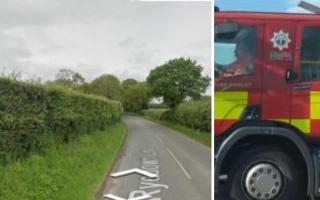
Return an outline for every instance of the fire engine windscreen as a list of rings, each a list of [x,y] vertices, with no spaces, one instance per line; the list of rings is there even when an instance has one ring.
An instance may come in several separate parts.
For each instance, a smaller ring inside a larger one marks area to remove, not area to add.
[[[215,78],[228,77],[243,75],[251,75],[254,71],[254,63],[256,48],[257,39],[256,30],[254,26],[242,25],[230,22],[225,22],[215,26],[215,36],[214,47],[215,53],[214,57],[215,61],[214,71],[215,75]]]

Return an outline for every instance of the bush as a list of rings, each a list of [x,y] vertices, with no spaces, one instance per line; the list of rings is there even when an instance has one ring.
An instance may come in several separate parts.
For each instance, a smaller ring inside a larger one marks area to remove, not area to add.
[[[158,120],[162,120],[175,121],[185,126],[207,132],[211,132],[211,98],[200,99],[202,100],[184,102],[178,105],[175,110],[167,109],[151,109],[143,110],[142,113],[145,116]]]
[[[66,142],[75,137],[81,133],[92,131],[98,129],[102,129],[120,120],[122,113],[122,108],[120,103],[108,100],[104,98],[91,95],[87,95],[74,91],[56,87],[54,88],[47,88],[10,80],[6,79],[0,78],[0,157],[8,156],[18,158],[26,156],[31,151],[40,149],[46,144],[44,132],[52,134]]]
[[[210,132],[211,130],[211,99],[202,99],[204,100],[192,101],[186,102],[179,104],[175,111],[175,117],[178,122],[184,125],[192,128]]]
[[[159,108],[164,109],[166,108],[167,110],[169,107],[163,103],[158,104],[154,103],[149,103],[148,106],[149,109],[161,109]]]
[[[170,112],[170,109],[146,109],[148,110],[144,110],[143,109],[142,114],[145,116],[149,117],[153,119],[162,120],[166,120],[166,117],[168,117],[168,113]]]

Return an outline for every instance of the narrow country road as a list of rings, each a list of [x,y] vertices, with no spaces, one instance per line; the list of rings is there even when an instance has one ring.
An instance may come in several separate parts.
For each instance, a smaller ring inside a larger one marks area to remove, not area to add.
[[[155,179],[151,179],[134,174],[115,178],[109,177],[108,182],[104,189],[103,194],[111,194],[126,199],[142,199],[137,197],[148,194],[153,197],[147,199],[156,200],[211,200],[211,149],[181,134],[177,133],[173,130],[136,116],[125,116],[124,120],[128,128],[128,136],[121,156],[112,171],[113,173],[134,168],[138,168],[160,175]],[[101,200],[109,199],[101,196]]]

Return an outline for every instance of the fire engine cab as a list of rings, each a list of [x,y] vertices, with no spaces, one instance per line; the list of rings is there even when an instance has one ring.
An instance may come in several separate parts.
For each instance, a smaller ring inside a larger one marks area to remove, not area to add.
[[[237,200],[298,200],[315,199],[320,196],[320,15],[314,14],[302,14],[217,11],[215,15],[214,62],[215,90],[214,95],[215,165],[215,194],[218,198],[221,194],[224,200],[232,199]]]

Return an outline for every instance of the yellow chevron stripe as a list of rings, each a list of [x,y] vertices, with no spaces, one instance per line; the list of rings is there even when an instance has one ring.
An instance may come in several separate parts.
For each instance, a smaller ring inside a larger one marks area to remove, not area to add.
[[[215,92],[215,98],[214,102],[215,110],[215,114],[214,112],[215,119],[239,119],[241,114],[248,103],[248,92],[246,91],[224,91],[222,92]]]
[[[313,119],[320,119],[320,92],[315,91],[311,91],[313,92],[310,92],[310,118]]]
[[[218,92],[214,92],[215,101],[216,100],[218,101],[223,100],[247,100],[248,98],[248,92],[246,91],[216,91]]]
[[[308,132],[309,134],[311,129],[310,126],[310,119],[291,119],[291,124],[297,128],[304,133],[308,134]]]
[[[277,121],[287,123],[291,122],[290,121],[289,119],[272,119],[272,121]]]

